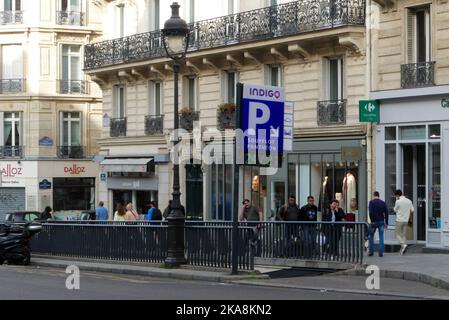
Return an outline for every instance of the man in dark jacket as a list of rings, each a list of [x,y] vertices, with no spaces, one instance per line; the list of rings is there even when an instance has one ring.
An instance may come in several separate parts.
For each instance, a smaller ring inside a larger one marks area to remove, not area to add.
[[[300,215],[300,210],[296,202],[296,199],[294,195],[290,195],[288,199],[288,203],[284,205],[279,209],[278,216],[279,220],[288,222],[280,226],[284,228],[284,247],[285,255],[289,257],[292,253],[296,252],[295,248],[295,244],[298,243],[299,228],[300,226],[297,222],[299,221]]]
[[[369,203],[369,214],[371,223],[370,226],[369,249],[369,256],[373,256],[374,236],[377,228],[379,234],[379,257],[383,257],[384,241],[384,231],[388,226],[388,210],[385,202],[382,199],[381,201],[379,192],[375,191],[373,195],[375,196]]]
[[[303,225],[304,235],[304,246],[305,256],[310,258],[315,247],[315,242],[317,233],[316,230],[317,225],[313,223]],[[318,209],[314,202],[314,197],[310,195],[307,198],[307,204],[300,208],[300,221],[313,222],[317,222],[317,217]]]
[[[338,225],[327,224],[323,226],[323,230],[327,240],[326,241],[329,246],[331,254],[338,256],[339,243],[342,233],[342,226]],[[335,198],[330,205],[330,208],[323,214],[322,219],[323,222],[340,222],[344,221],[345,217],[345,213],[339,206],[339,201]]]

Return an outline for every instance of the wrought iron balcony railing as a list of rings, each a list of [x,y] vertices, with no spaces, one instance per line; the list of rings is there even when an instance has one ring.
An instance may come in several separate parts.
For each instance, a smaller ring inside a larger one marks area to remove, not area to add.
[[[63,159],[81,159],[85,157],[84,147],[82,146],[59,146],[58,149],[58,158]]]
[[[59,93],[64,94],[87,94],[88,92],[87,87],[87,83],[86,81],[78,80],[59,80]]]
[[[0,94],[15,93],[19,93],[24,92],[25,88],[24,87],[25,80],[23,79],[0,79],[1,86],[0,89]]]
[[[110,121],[110,137],[117,137],[126,136],[127,126],[127,118],[111,118]]]
[[[57,11],[57,24],[60,25],[65,25],[84,26],[85,24],[85,13],[81,12],[71,11]]]
[[[190,34],[189,51],[194,51],[233,44],[293,35],[317,30],[328,29],[348,25],[365,26],[365,0],[301,0],[264,8],[196,22],[189,24]],[[85,69],[89,70],[106,66],[145,59],[165,56],[160,30],[149,32],[101,42],[85,46],[84,65]]]
[[[23,156],[23,146],[0,146],[0,156],[3,158],[22,158]]]
[[[346,100],[332,100],[328,101],[318,101],[317,106],[317,115],[318,125],[324,126],[325,125],[344,125],[346,122]]]
[[[183,129],[190,132],[193,130],[194,124],[195,121],[199,121],[200,117],[200,112],[198,111],[194,111],[190,109],[184,109],[184,112],[182,109],[179,113],[179,128]]]
[[[22,24],[23,22],[23,11],[4,11],[0,12],[0,24],[4,25],[9,24]]]
[[[401,88],[414,88],[430,86],[435,85],[434,78],[435,62],[433,61],[431,62],[422,62],[418,63],[406,64],[401,65]]]
[[[149,116],[145,116],[145,134],[148,135],[155,135],[162,134],[163,132],[163,122],[164,116],[162,115],[155,116],[153,115],[147,115]]]

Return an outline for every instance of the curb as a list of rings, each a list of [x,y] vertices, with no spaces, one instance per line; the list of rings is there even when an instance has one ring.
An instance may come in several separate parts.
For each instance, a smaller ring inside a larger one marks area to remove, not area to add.
[[[239,281],[234,281],[231,283],[252,286],[274,287],[279,288],[286,288],[306,290],[312,291],[340,293],[369,295],[394,297],[401,298],[399,297],[406,298],[420,299],[431,300],[449,300],[449,295],[448,297],[440,296],[423,296],[415,295],[400,293],[389,292],[375,291],[370,291],[351,289],[324,288],[316,287],[311,287],[296,285],[282,284],[278,283],[256,282],[244,280]]]
[[[438,288],[449,290],[449,277],[447,281],[435,276],[421,273],[417,272],[406,271],[392,270],[384,270],[380,269],[380,276],[386,278],[404,280],[412,281],[421,283],[429,285]],[[363,265],[362,269],[358,268],[339,272],[339,274],[346,275],[363,276],[367,275],[365,271],[367,265]]]
[[[204,272],[181,269],[159,269],[155,267],[132,266],[120,264],[114,265],[98,265],[98,263],[74,261],[62,261],[64,260],[51,261],[52,259],[33,258],[31,265],[39,267],[46,267],[65,268],[70,265],[76,264],[80,270],[87,271],[112,273],[115,274],[120,274],[155,277],[162,278],[167,278],[183,280],[205,281],[216,282],[229,282],[248,279],[269,279],[268,275],[220,275],[204,274]]]

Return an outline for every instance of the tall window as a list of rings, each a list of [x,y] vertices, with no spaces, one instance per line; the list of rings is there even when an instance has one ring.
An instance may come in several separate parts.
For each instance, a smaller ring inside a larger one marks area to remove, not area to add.
[[[236,86],[238,79],[238,73],[234,71],[227,71],[225,74],[225,82],[226,80],[225,87],[225,102],[230,103],[235,103],[236,101]]]
[[[125,116],[125,96],[126,92],[125,87],[124,85],[115,85],[113,91],[113,106],[114,104],[113,117],[116,118],[124,118]]]
[[[80,12],[81,10],[81,5],[80,0],[61,0],[61,11],[70,12]]]
[[[152,10],[150,10],[150,23],[152,23],[152,30],[159,30],[160,28],[160,0],[153,0],[153,3]]]
[[[62,128],[61,133],[61,141],[63,146],[81,146],[81,112],[62,112],[61,115]]]
[[[68,93],[73,92],[80,93],[82,92],[81,83],[81,46],[75,45],[62,45],[62,52],[61,87],[61,93]]]
[[[193,110],[197,110],[198,109],[197,102],[198,104],[197,93],[198,88],[197,84],[198,78],[193,76],[189,76],[191,77],[185,77],[184,80],[184,91],[183,89],[184,95],[184,106],[189,108]]]
[[[162,114],[162,83],[158,81],[151,81],[149,82],[150,94],[150,114],[156,116],[158,116]]]
[[[5,112],[3,120],[4,129],[3,134],[3,145],[6,146],[12,147],[21,145],[21,121],[19,112]]]
[[[115,35],[120,38],[124,37],[125,12],[125,8],[124,4],[121,4],[116,6],[115,15]]]
[[[407,55],[408,63],[416,63],[429,61],[431,60],[430,53],[431,55],[430,48],[431,48],[430,41],[430,6],[425,6],[427,7],[411,8],[407,9]]]
[[[4,11],[22,11],[21,0],[4,0]]]
[[[266,79],[267,85],[276,86],[283,86],[283,82],[282,67],[279,65],[268,65],[267,70],[267,75]]]
[[[343,59],[339,58],[331,58],[325,60],[325,74],[326,72],[325,79],[325,94],[327,100],[338,100],[343,99]]]
[[[2,48],[2,82],[1,92],[21,92],[23,89],[23,51],[21,45],[4,45]]]

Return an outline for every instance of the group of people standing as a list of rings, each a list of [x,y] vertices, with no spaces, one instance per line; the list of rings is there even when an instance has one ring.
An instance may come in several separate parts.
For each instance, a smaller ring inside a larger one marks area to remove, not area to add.
[[[131,202],[125,205],[125,202],[119,201],[116,205],[116,210],[113,215],[112,220],[117,222],[130,221],[144,220],[151,221],[160,221],[169,214],[170,210],[170,205],[168,206],[163,215],[161,211],[157,206],[157,203],[154,201],[149,201],[147,205],[148,209],[144,215],[140,215],[135,209]],[[98,206],[96,210],[96,219],[101,221],[105,221],[109,219],[109,214],[108,210],[104,206],[104,202],[100,201]]]

